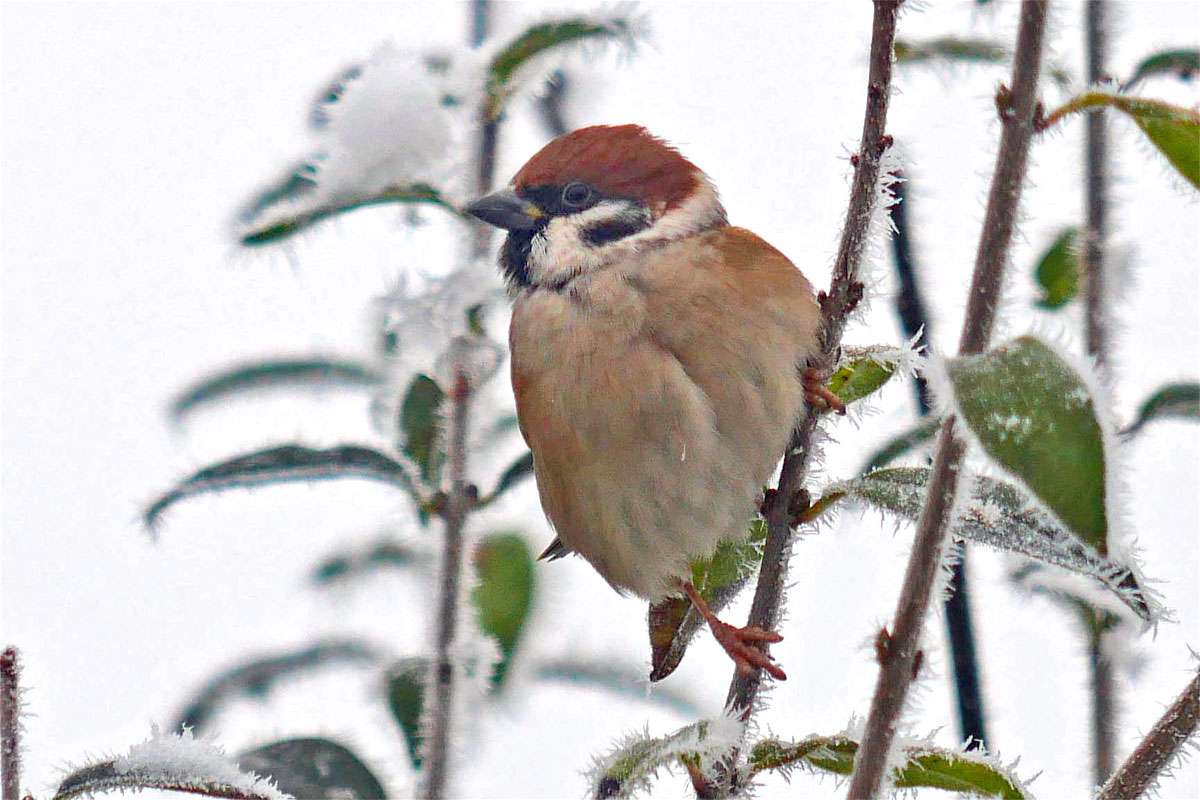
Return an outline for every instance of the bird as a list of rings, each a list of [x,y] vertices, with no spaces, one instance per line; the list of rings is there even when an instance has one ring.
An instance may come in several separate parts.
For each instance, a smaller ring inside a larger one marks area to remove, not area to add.
[[[731,225],[711,179],[674,147],[637,124],[588,126],[554,138],[526,162],[506,187],[465,205],[465,213],[508,232],[499,252],[499,265],[514,299],[509,334],[511,376],[520,431],[531,450],[540,502],[556,536],[541,558],[581,555],[615,590],[657,603],[686,596],[742,673],[763,669],[780,681],[787,675],[769,655],[769,644],[783,640],[779,633],[754,626],[736,627],[719,619],[690,581],[690,563],[712,555],[720,542],[746,540],[759,498],[806,409],[845,411],[808,361],[819,352],[821,312],[809,281],[787,257],[748,229]]]

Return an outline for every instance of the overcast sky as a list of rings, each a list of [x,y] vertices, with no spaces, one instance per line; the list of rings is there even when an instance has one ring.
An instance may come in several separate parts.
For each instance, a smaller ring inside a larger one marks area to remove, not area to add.
[[[330,393],[314,398],[255,397],[201,413],[178,431],[163,413],[174,393],[205,372],[254,357],[317,352],[370,356],[375,340],[371,301],[407,272],[444,270],[460,252],[452,226],[430,214],[415,229],[392,207],[359,211],[273,251],[240,252],[229,235],[234,210],[312,146],[304,123],[312,97],[332,76],[388,40],[404,50],[461,45],[467,33],[465,5],[390,3],[3,4],[3,607],[1,640],[21,646],[26,662],[26,787],[48,795],[68,764],[124,749],[167,721],[209,676],[253,654],[286,650],[322,636],[364,636],[395,656],[422,654],[430,642],[429,576],[418,569],[330,592],[306,585],[308,570],[331,551],[375,539],[385,529],[435,545],[436,533],[417,529],[404,499],[379,486],[322,484],[189,500],[170,514],[156,543],[138,525],[140,507],[190,470],[249,448],[295,440],[321,445],[376,439],[365,395]],[[750,227],[786,253],[817,285],[825,285],[847,196],[848,158],[860,134],[870,15],[869,3],[644,4],[650,39],[632,58],[599,53],[571,62],[570,124],[639,122],[674,142],[715,180],[733,222]],[[540,565],[538,602],[510,696],[485,708],[464,737],[455,790],[470,797],[580,796],[589,760],[631,729],[665,734],[692,719],[661,704],[532,680],[537,663],[566,656],[646,669],[645,606],[615,594],[579,559]],[[791,679],[772,692],[762,727],[785,737],[836,732],[867,711],[876,673],[868,642],[893,610],[912,529],[855,512],[797,543],[783,644],[772,649]],[[1087,673],[1078,629],[1057,604],[1012,589],[1004,557],[971,550],[979,643],[992,741],[1044,798],[1088,796]],[[1120,257],[1117,410],[1124,420],[1157,385],[1200,375],[1200,213],[1195,199],[1126,121],[1113,122],[1115,246]],[[983,66],[900,69],[889,125],[912,176],[911,209],[936,348],[955,344],[999,129],[991,96],[1005,69]],[[1133,641],[1122,660],[1120,745],[1122,757],[1188,680],[1200,642],[1199,427],[1163,421],[1124,449],[1129,519],[1144,553],[1144,567],[1179,620]],[[346,668],[323,671],[260,700],[237,700],[217,720],[218,741],[232,752],[286,735],[330,734],[355,747],[398,797],[412,789],[403,744],[379,698],[377,673]],[[1078,344],[1079,309],[1051,315],[1033,310],[1032,264],[1058,228],[1081,219],[1081,123],[1077,119],[1036,142],[1000,337],[1037,330]],[[1121,75],[1154,49],[1195,45],[1200,33],[1197,4],[1137,2],[1119,6],[1111,65]],[[837,421],[821,479],[849,476],[872,447],[912,422],[911,388],[889,386],[860,425]],[[901,17],[901,36],[974,35],[1013,41],[1015,4],[930,3]],[[929,621],[927,671],[906,719],[917,733],[954,745],[956,727],[940,617]],[[706,635],[666,684],[710,715],[720,712],[731,668]],[[530,484],[474,523],[473,535],[515,528],[539,550],[552,538]],[[506,179],[546,138],[528,99],[518,100],[503,131],[499,175]],[[873,305],[850,342],[897,343],[889,263],[881,259]],[[1060,3],[1052,14],[1051,57],[1077,74],[1082,70],[1079,4]],[[555,9],[592,6],[502,4],[499,36]],[[514,439],[473,461],[472,474],[484,486],[522,446]],[[1200,797],[1200,774],[1193,760],[1162,786],[1162,798]],[[1194,106],[1197,87],[1168,78],[1145,84],[1140,93]],[[833,780],[798,776],[791,796],[840,796]],[[497,378],[485,416],[512,406],[506,380]],[[662,781],[655,796],[681,797],[684,779]],[[748,597],[724,614],[744,619]],[[1048,105],[1064,96],[1047,84]]]

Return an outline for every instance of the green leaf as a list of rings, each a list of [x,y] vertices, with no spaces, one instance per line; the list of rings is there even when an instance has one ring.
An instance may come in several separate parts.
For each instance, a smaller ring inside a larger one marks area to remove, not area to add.
[[[1190,80],[1200,69],[1200,50],[1186,48],[1158,52],[1144,59],[1136,68],[1131,78],[1121,87],[1123,92],[1127,92],[1141,81],[1149,77],[1166,74],[1173,74],[1184,80]]]
[[[755,573],[762,559],[762,549],[766,539],[767,527],[763,520],[757,519],[751,522],[748,538],[741,542],[721,541],[712,557],[693,562],[691,569],[693,585],[714,611],[719,611],[737,595]],[[703,624],[703,619],[686,598],[671,597],[651,606],[648,618],[649,635],[652,659],[650,681],[655,682],[668,676],[678,667],[690,642]]]
[[[374,663],[379,657],[373,648],[361,642],[350,639],[323,641],[295,650],[252,659],[224,671],[209,680],[187,703],[170,730],[178,731],[186,728],[198,733],[202,732],[220,707],[240,697],[264,698],[278,682],[329,665]]]
[[[477,611],[480,628],[499,642],[502,658],[492,676],[493,686],[502,686],[532,606],[535,576],[533,556],[524,538],[517,534],[493,534],[482,540],[475,553],[475,565],[479,580],[478,585],[472,590],[471,597]]]
[[[112,792],[132,792],[147,789],[203,795],[238,800],[279,800],[280,793],[268,780],[240,771],[221,749],[206,741],[195,739],[189,730],[179,735],[161,734],[156,730],[149,741],[133,746],[125,757],[94,762],[74,770],[62,779],[52,800],[63,800]],[[181,756],[173,758],[164,757],[164,751]]]
[[[1060,308],[1076,296],[1079,286],[1080,266],[1078,248],[1079,229],[1073,226],[1062,230],[1049,248],[1041,257],[1035,271],[1035,278],[1044,295],[1035,302],[1040,307],[1046,309],[1055,309]]]
[[[992,459],[1017,478],[1079,538],[1102,555],[1107,554],[1106,469],[1103,435],[1090,392],[1084,380],[1047,345],[1027,335],[985,354],[951,359],[945,363],[961,420]]]
[[[364,551],[347,551],[328,557],[315,567],[310,576],[312,581],[318,585],[326,585],[343,582],[349,579],[372,573],[382,569],[407,568],[424,555],[406,543],[398,541],[385,540],[372,544]]]
[[[1142,403],[1135,421],[1121,433],[1127,435],[1137,432],[1148,422],[1165,418],[1200,419],[1200,383],[1178,383],[1164,385]]]
[[[423,742],[421,731],[421,721],[424,705],[424,695],[429,667],[429,660],[422,658],[408,658],[397,663],[389,672],[387,680],[387,698],[390,711],[404,735],[413,768],[419,770],[421,765],[421,749]]]
[[[371,448],[357,445],[343,445],[321,450],[299,445],[281,445],[235,457],[197,471],[155,500],[144,512],[143,519],[147,528],[155,529],[167,509],[182,499],[200,494],[294,482],[354,478],[378,481],[403,488],[416,498],[416,491],[411,478],[402,465],[387,455]]]
[[[1200,112],[1155,100],[1100,91],[1091,91],[1077,96],[1048,115],[1040,126],[1043,130],[1054,125],[1065,116],[1100,107],[1116,108],[1131,117],[1180,175],[1200,190]]]
[[[667,736],[656,738],[645,736],[631,737],[598,760],[589,775],[593,799],[608,800],[612,798],[630,798],[636,793],[648,788],[660,769],[673,767],[682,758],[692,759],[702,769],[724,753],[742,729],[741,723],[726,717],[713,720],[703,720],[684,727]]]
[[[445,456],[440,435],[440,407],[446,395],[435,381],[426,375],[418,374],[411,383],[404,397],[400,411],[400,427],[403,437],[402,450],[419,466],[421,479],[430,487],[436,487],[440,480],[441,471]]]
[[[491,493],[480,500],[480,505],[486,505],[492,503],[508,490],[533,474],[534,470],[533,452],[526,452],[511,464],[501,475],[496,486]]]
[[[928,418],[923,420],[916,425],[887,441],[879,448],[873,452],[860,472],[864,474],[870,473],[883,467],[917,447],[933,439],[941,424],[941,420],[933,418]]]
[[[171,405],[171,416],[177,421],[196,408],[235,394],[271,388],[289,388],[300,389],[338,387],[374,387],[380,383],[382,377],[373,368],[353,361],[322,357],[298,359],[283,359],[239,365],[205,378],[181,392]]]
[[[516,87],[519,70],[535,58],[551,51],[588,42],[615,41],[631,48],[635,33],[633,20],[621,17],[602,17],[576,16],[542,22],[531,26],[500,50],[489,65],[487,92],[488,96],[487,119],[491,121],[498,119],[508,98]]]
[[[296,798],[335,798],[349,800],[376,800],[387,797],[384,788],[368,767],[349,749],[331,740],[320,738],[295,738],[275,742],[243,752],[238,758],[239,767],[243,770],[274,779],[279,790]]]
[[[644,676],[639,672],[614,666],[608,663],[583,661],[571,659],[545,662],[537,666],[535,673],[538,680],[547,682],[568,683],[574,686],[595,688],[631,699],[660,705],[687,717],[696,717],[700,715],[700,708],[694,700],[670,686],[659,686],[651,693],[646,693]]]
[[[430,205],[458,215],[458,209],[446,199],[438,189],[422,183],[409,185],[391,186],[373,194],[354,197],[342,197],[328,205],[316,206],[281,216],[269,218],[264,222],[246,221],[246,227],[239,237],[242,245],[249,247],[272,244],[295,234],[331,217],[364,208],[382,205]],[[264,207],[259,209],[255,216],[265,211]]]
[[[891,347],[876,346],[864,348],[844,347],[845,354],[829,381],[828,387],[846,405],[868,396],[883,386],[895,373],[901,359],[910,355],[907,351]]]
[[[1150,621],[1158,612],[1128,567],[1101,557],[1082,543],[1056,520],[1030,503],[1027,494],[1014,484],[992,478],[978,477],[971,489],[970,501],[965,505],[952,530],[952,536],[1029,557],[1096,580],[1141,618]],[[828,505],[850,497],[914,523],[918,520],[923,508],[930,468],[884,468],[861,477],[832,483],[824,488],[819,504]]]
[[[989,40],[960,38],[949,36],[923,41],[896,39],[894,50],[897,64],[909,64],[937,60],[959,61],[977,63],[1002,63],[1007,61],[1009,57],[1008,51],[1003,45]]]
[[[984,760],[983,756],[923,746],[904,747],[907,763],[894,771],[894,786],[899,789],[916,788],[935,788],[977,796],[1003,798],[1007,800],[1024,800],[1029,797],[1021,782],[1010,772]],[[767,770],[779,770],[785,773],[799,766],[840,775],[851,775],[859,743],[845,736],[822,737],[814,736],[795,743],[773,739],[758,742],[752,747],[749,760],[751,776]]]

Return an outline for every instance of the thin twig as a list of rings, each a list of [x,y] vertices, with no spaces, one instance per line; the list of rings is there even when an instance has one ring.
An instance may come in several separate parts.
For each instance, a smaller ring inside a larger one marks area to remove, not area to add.
[[[940,567],[957,486],[964,445],[954,434],[954,417],[949,417],[940,430],[928,491],[897,606],[891,635],[882,631],[879,675],[849,791],[850,798],[872,798],[880,794],[898,721],[912,680],[925,616]],[[1002,87],[996,98],[1003,126],[997,162],[988,200],[959,347],[960,354],[980,353],[988,345],[1025,175],[1029,145],[1034,131],[1034,115],[1047,3],[1038,0],[1022,3],[1011,91]]]
[[[884,133],[891,90],[892,50],[900,0],[875,0],[866,109],[861,142],[854,174],[849,207],[830,288],[821,298],[824,325],[821,338],[821,363],[813,366],[828,367],[834,363],[848,314],[861,297],[859,269],[874,210],[882,154],[891,143]],[[817,414],[809,413],[793,437],[782,467],[777,489],[765,510],[768,533],[754,600],[747,624],[772,629],[777,625],[792,537],[789,501],[801,488],[812,454]],[[742,719],[750,719],[761,683],[761,672],[745,675],[736,670],[727,697],[727,706],[741,710]]]
[[[448,777],[455,684],[455,672],[453,646],[457,633],[462,584],[464,544],[463,529],[471,504],[466,481],[466,446],[471,388],[467,377],[461,368],[456,368],[450,399],[452,405],[448,440],[448,464],[450,476],[450,490],[442,514],[444,525],[435,650],[428,702],[430,706],[427,735],[424,746],[422,797],[432,799],[444,797]]]
[[[423,746],[421,797],[433,800],[445,797],[449,774],[455,683],[453,646],[457,633],[463,584],[464,529],[474,498],[469,494],[466,476],[466,448],[471,387],[464,365],[454,364],[450,395],[451,407],[447,448],[450,489],[441,513],[444,525],[435,650],[428,696],[427,734]],[[484,103],[480,109],[481,124],[477,164],[477,190],[481,196],[490,189],[494,175],[498,141],[499,120],[489,120]],[[472,47],[479,47],[488,35],[491,6],[489,0],[472,0],[469,42]],[[490,246],[490,226],[477,222],[473,227],[471,258],[477,259],[487,254]]]
[[[20,712],[19,679],[20,666],[18,653],[15,647],[10,646],[0,653],[0,772],[4,773],[0,792],[1,800],[17,800],[20,796]]]
[[[1181,751],[1190,738],[1195,735],[1200,719],[1200,673],[1198,673],[1116,772],[1112,775],[1099,791],[1096,800],[1133,800],[1145,794],[1154,784],[1162,772]]]
[[[960,740],[965,741],[969,749],[981,747],[987,742],[984,705],[980,683],[969,597],[967,544],[963,541],[961,554],[953,566],[949,584],[949,594],[944,603],[947,634],[953,670],[958,709]],[[892,246],[899,287],[896,297],[897,312],[906,339],[917,338],[917,345],[927,347],[931,333],[927,312],[921,295],[910,218],[909,176],[898,171],[891,189],[896,201],[891,210],[894,232]],[[919,373],[914,380],[919,416],[926,417],[932,408],[926,377]]]
[[[1103,113],[1087,114],[1085,132],[1085,196],[1086,222],[1082,256],[1085,309],[1085,337],[1088,354],[1095,360],[1102,384],[1111,387],[1107,285],[1107,204],[1108,184],[1107,115]],[[1088,659],[1091,671],[1093,785],[1099,786],[1105,782],[1115,766],[1115,735],[1118,709],[1114,666],[1109,648],[1115,644],[1112,634],[1098,627],[1088,639]],[[1106,70],[1108,43],[1106,24],[1107,0],[1088,0],[1084,5],[1087,74],[1088,84],[1094,86],[1107,79]]]

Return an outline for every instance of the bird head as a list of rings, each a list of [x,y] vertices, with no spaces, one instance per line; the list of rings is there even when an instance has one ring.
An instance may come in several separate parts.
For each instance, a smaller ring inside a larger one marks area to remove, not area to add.
[[[726,217],[715,190],[704,173],[668,144],[636,125],[586,127],[556,138],[539,151],[518,171],[507,188],[474,201],[464,209],[469,214],[509,232],[500,255],[500,265],[511,284],[517,287],[560,289],[575,278],[640,251],[726,223]]]

